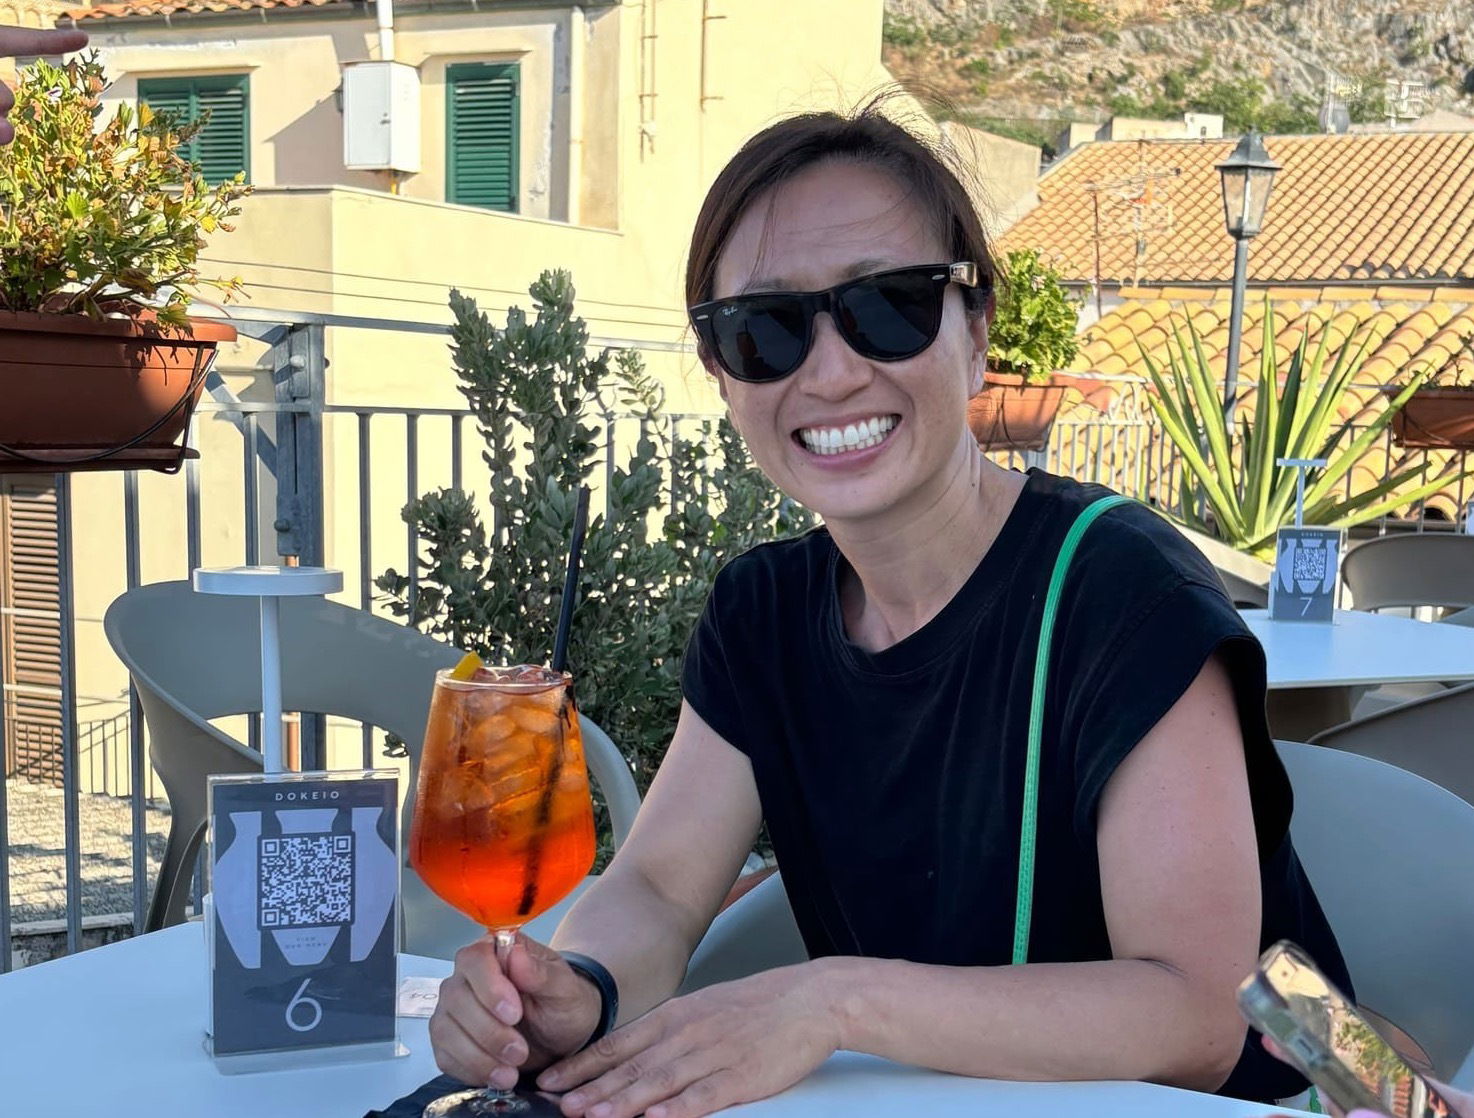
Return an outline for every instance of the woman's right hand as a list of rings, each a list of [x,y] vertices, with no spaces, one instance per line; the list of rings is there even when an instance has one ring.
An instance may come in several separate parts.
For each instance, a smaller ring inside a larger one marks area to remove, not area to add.
[[[498,959],[493,938],[489,935],[457,951],[453,974],[442,983],[437,1007],[429,1022],[429,1033],[439,1069],[468,1084],[514,1087],[522,1069],[538,1070],[581,1047],[594,1032],[602,1008],[597,987],[570,967],[555,950],[519,935],[504,961]]]

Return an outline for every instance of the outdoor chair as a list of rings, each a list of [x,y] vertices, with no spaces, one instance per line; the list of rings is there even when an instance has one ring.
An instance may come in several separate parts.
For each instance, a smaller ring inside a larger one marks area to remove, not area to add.
[[[707,986],[807,960],[808,955],[797,926],[780,875],[775,873],[760,882],[719,914],[693,953],[680,993],[686,993]]]
[[[1377,537],[1348,550],[1341,563],[1341,574],[1357,610],[1437,608],[1445,611],[1440,621],[1468,625],[1474,618],[1468,607],[1474,607],[1474,537],[1439,533],[1419,533]],[[1444,685],[1436,683],[1388,684],[1370,691],[1358,701],[1355,712],[1358,717],[1368,716],[1439,692]]]
[[[183,581],[146,585],[126,592],[110,605],[103,620],[106,635],[136,686],[149,733],[151,763],[166,788],[172,815],[164,858],[144,926],[150,932],[183,921],[193,865],[205,832],[207,777],[212,774],[261,772],[261,756],[212,724],[209,720],[261,711],[259,611],[256,599],[200,594]],[[421,745],[436,671],[454,665],[463,653],[414,630],[360,610],[318,598],[280,599],[283,709],[351,719],[396,735],[407,746],[411,779],[402,791],[402,843],[406,849]],[[406,864],[403,876],[404,951],[446,958],[485,930],[436,898]],[[625,839],[641,801],[627,763],[600,728],[585,718],[580,721],[589,771],[608,803],[616,847]],[[572,898],[527,926],[532,934],[547,938]]]
[[[1452,611],[1474,607],[1474,536],[1437,533],[1418,533],[1379,537],[1348,549],[1341,563],[1341,573],[1357,610],[1400,608],[1436,607]]]
[[[1474,919],[1474,807],[1419,776],[1379,760],[1303,743],[1276,743],[1294,789],[1293,839],[1299,856],[1339,942],[1355,984],[1358,1001],[1411,1036],[1427,1054],[1439,1078],[1453,1077],[1474,1048],[1474,952],[1469,951]]]
[[[1310,743],[1387,762],[1419,775],[1474,805],[1474,683],[1467,683],[1407,702],[1331,727],[1309,739]]]

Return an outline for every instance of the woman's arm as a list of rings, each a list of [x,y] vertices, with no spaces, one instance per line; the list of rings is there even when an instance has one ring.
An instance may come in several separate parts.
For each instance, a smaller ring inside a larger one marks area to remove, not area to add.
[[[553,947],[585,953],[603,963],[617,979],[620,992],[620,1022],[630,1021],[671,996],[684,978],[686,965],[741,870],[760,828],[761,808],[749,759],[710,728],[691,707],[683,702],[675,735],[625,844],[605,872],[572,907],[552,939]]]
[[[686,1118],[776,1092],[793,1083],[837,1048],[873,1053],[900,1061],[970,1075],[1022,1079],[1145,1079],[1212,1091],[1224,1081],[1241,1053],[1245,1030],[1234,1005],[1234,988],[1256,959],[1260,930],[1259,866],[1240,729],[1228,674],[1215,659],[1115,772],[1101,800],[1098,841],[1103,898],[1114,958],[1103,962],[982,968],[938,967],[891,960],[840,958],[816,961],[716,987],[667,1003],[557,1067],[542,1082],[560,1088],[585,1084],[564,1100],[565,1114],[623,1118],[649,1110],[651,1118]]]

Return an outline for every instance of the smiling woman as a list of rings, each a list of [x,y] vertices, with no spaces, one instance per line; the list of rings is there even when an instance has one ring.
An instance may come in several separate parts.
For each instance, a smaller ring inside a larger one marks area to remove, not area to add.
[[[0,27],[0,58],[8,58],[44,55],[58,55],[82,49],[88,41],[85,33],[75,30],[33,30],[10,27]],[[0,81],[0,145],[9,143],[14,137],[13,126],[6,117],[14,103],[14,96],[8,86]]]
[[[824,113],[786,119],[750,140],[712,184],[691,242],[686,291],[701,354],[757,464],[788,495],[823,516],[823,528],[748,551],[718,576],[683,663],[683,708],[669,751],[625,847],[566,917],[553,943],[608,971],[592,983],[542,945],[522,942],[501,966],[486,943],[463,950],[430,1028],[442,1068],[465,1079],[507,1084],[528,1068],[571,1116],[689,1118],[786,1089],[841,1047],[960,1074],[1025,1079],[1144,1079],[1269,1101],[1296,1094],[1305,1083],[1248,1041],[1232,995],[1264,944],[1288,937],[1305,946],[1339,985],[1350,977],[1288,838],[1289,788],[1264,722],[1264,657],[1201,555],[1153,512],[1060,476],[1009,473],[987,461],[966,428],[966,401],[981,387],[992,302],[993,259],[965,188],[938,155],[873,105],[852,116]],[[671,997],[765,820],[810,962]],[[596,1026],[617,985],[619,1026],[605,1036]],[[1074,555],[1066,576],[1050,581],[1061,553]]]

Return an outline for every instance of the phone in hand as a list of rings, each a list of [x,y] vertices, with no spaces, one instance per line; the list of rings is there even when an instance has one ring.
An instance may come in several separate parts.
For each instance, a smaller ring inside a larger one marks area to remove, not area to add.
[[[1275,1043],[1287,1061],[1303,1073],[1326,1099],[1347,1112],[1361,1107],[1400,1118],[1466,1118],[1440,1092],[1389,1045],[1297,946],[1284,940],[1264,953],[1255,971],[1239,986],[1237,1001],[1246,1020]]]

